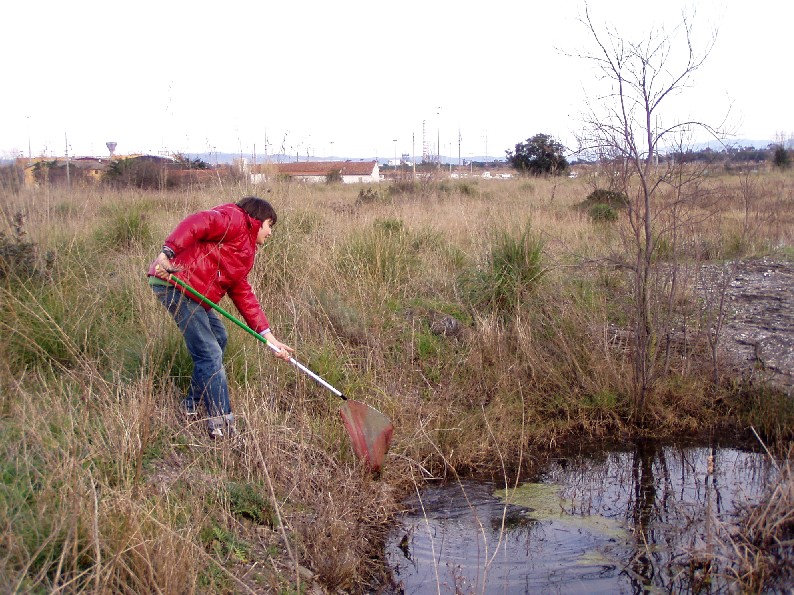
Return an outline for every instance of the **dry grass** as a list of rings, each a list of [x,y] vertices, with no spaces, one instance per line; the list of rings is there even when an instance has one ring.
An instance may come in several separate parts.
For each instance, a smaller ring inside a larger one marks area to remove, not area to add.
[[[794,485],[792,481],[791,452],[791,446],[787,451],[775,456],[767,450],[771,466],[774,471],[758,501],[745,503],[737,512],[737,518],[728,522],[719,519],[719,513],[710,507],[706,511],[706,534],[702,536],[705,545],[688,552],[686,577],[693,592],[707,591],[714,587],[744,593],[789,592],[794,576],[792,555],[794,547]]]
[[[625,248],[618,226],[595,225],[577,206],[592,189],[588,180],[423,181],[413,193],[390,193],[387,186],[361,198],[362,187],[273,184],[268,195],[280,215],[276,234],[260,256],[251,280],[279,336],[297,348],[299,358],[351,397],[370,403],[392,418],[397,431],[385,471],[376,480],[356,464],[339,420],[335,398],[268,354],[243,333],[230,332],[227,362],[235,412],[242,422],[244,447],[208,443],[201,427],[184,427],[177,405],[191,367],[178,334],[149,292],[143,276],[162,239],[186,213],[267,189],[242,187],[162,193],[46,188],[3,197],[2,212],[9,222],[17,212],[24,214],[26,239],[36,246],[36,270],[5,276],[0,284],[2,485],[0,495],[0,589],[4,591],[191,592],[281,592],[300,589],[310,575],[327,589],[360,593],[384,578],[378,553],[402,496],[424,477],[531,465],[530,447],[552,447],[565,436],[631,433],[627,347],[612,330],[627,319],[621,305],[626,281],[606,263]],[[719,200],[700,209],[681,230],[692,259],[789,250],[792,243],[792,177],[771,174],[752,184],[738,177],[709,179]],[[471,308],[460,279],[485,270],[499,237],[517,238],[526,229],[542,244],[543,274],[509,311]],[[651,405],[657,432],[691,431],[731,420],[713,404],[705,367],[688,361],[672,367]],[[445,337],[433,324],[452,317],[457,332]]]
[[[792,554],[794,547],[794,478],[792,477],[791,452],[789,452],[778,472],[778,480],[770,485],[760,504],[748,510],[736,534],[728,536],[735,555],[732,559],[731,574],[736,583],[747,592],[777,589],[784,590],[790,588],[794,576]]]

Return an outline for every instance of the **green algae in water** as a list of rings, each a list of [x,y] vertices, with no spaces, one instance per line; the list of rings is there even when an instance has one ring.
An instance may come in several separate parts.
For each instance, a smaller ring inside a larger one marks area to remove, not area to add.
[[[531,510],[531,516],[539,521],[553,521],[577,529],[585,530],[594,535],[599,535],[618,540],[627,539],[629,535],[624,525],[617,520],[599,515],[573,514],[567,512],[573,509],[573,501],[561,497],[562,485],[527,482],[513,489],[495,491],[493,495],[508,504],[522,507]]]
[[[607,566],[616,564],[616,560],[605,555],[602,552],[591,550],[584,553],[575,560],[576,565],[589,567],[596,566]]]
[[[700,578],[694,575],[690,561],[703,550],[705,537],[717,526],[730,527],[745,505],[755,505],[764,488],[778,476],[765,454],[725,447],[664,445],[651,441],[616,450],[566,458],[566,465],[553,462],[543,471],[544,483],[530,483],[494,493],[498,486],[487,482],[467,482],[429,489],[424,493],[434,508],[416,505],[417,512],[407,517],[403,535],[408,535],[409,555],[395,546],[394,569],[406,592],[421,593],[442,580],[445,585],[471,585],[484,594],[565,592],[570,593],[691,593],[701,586]],[[731,591],[730,545],[713,544],[711,581],[704,590],[724,592]],[[721,507],[706,506],[717,497],[721,499]]]
[[[528,482],[509,490],[502,489],[494,492],[494,496],[508,504],[530,509],[533,517],[541,521],[556,518],[566,513],[564,507],[565,501],[561,498],[560,493],[562,486],[550,484]]]

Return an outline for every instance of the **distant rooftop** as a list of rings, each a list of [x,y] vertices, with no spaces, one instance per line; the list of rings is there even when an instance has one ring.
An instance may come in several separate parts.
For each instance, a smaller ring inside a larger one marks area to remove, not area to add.
[[[320,176],[328,174],[330,172],[337,172],[341,175],[346,176],[367,176],[372,174],[373,170],[377,163],[374,159],[370,161],[313,161],[282,163],[276,164],[277,170],[281,173],[297,176]]]

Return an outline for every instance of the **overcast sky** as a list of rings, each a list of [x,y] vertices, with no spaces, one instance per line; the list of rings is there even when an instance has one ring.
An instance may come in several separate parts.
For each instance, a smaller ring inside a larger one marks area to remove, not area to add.
[[[599,87],[589,62],[565,53],[592,49],[592,40],[580,21],[584,3],[519,0],[485,3],[439,0],[376,2],[370,0],[236,1],[210,3],[169,0],[127,2],[40,0],[34,3],[5,3],[0,28],[4,86],[0,98],[0,156],[63,155],[68,141],[70,155],[107,155],[106,141],[118,142],[116,153],[200,152],[287,153],[293,155],[391,158],[395,153],[422,154],[423,146],[451,157],[481,155],[504,158],[505,150],[539,132],[551,134],[570,147],[581,125],[585,97]],[[647,4],[624,0],[590,0],[589,7],[595,25],[613,24],[627,40],[643,39],[651,26],[675,26],[683,11],[698,6],[693,22],[696,48],[705,49],[715,29],[719,35],[707,61],[683,95],[672,101],[667,118],[695,118],[717,125],[730,107],[730,126],[738,138],[769,139],[794,132],[789,66],[794,3],[789,0],[669,0]]]

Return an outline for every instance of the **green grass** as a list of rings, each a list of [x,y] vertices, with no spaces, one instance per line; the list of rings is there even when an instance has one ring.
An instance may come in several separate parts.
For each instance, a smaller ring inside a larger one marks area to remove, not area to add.
[[[230,481],[226,486],[226,491],[230,509],[233,515],[249,519],[255,523],[273,528],[277,526],[277,521],[272,507],[265,495],[267,490],[265,486],[251,483],[242,484]]]
[[[95,239],[101,251],[112,252],[127,250],[133,248],[149,248],[154,242],[154,233],[151,223],[151,213],[152,209],[143,204],[130,209],[118,207],[110,212],[109,220],[95,232]]]
[[[674,358],[649,399],[651,423],[636,425],[631,415],[631,276],[615,262],[628,262],[626,218],[595,226],[577,207],[592,188],[580,180],[439,181],[430,178],[379,188],[273,183],[271,196],[280,216],[274,239],[259,252],[251,280],[279,337],[297,348],[297,358],[347,395],[383,411],[395,424],[395,438],[383,473],[376,481],[358,465],[338,413],[338,399],[231,325],[226,359],[234,410],[244,429],[244,447],[210,443],[202,425],[185,426],[175,414],[193,368],[176,326],[146,285],[145,270],[162,240],[185,214],[221,201],[217,189],[185,192],[25,190],[15,199],[27,214],[25,235],[6,230],[0,248],[7,274],[0,280],[0,530],[0,591],[53,592],[69,581],[75,590],[118,592],[236,592],[244,575],[271,591],[313,588],[295,574],[296,563],[314,571],[323,590],[357,593],[380,577],[380,546],[404,496],[431,476],[489,472],[528,463],[526,455],[569,440],[619,435],[675,436],[676,432],[750,426],[776,441],[791,439],[794,419],[790,403],[771,390],[712,385],[708,358],[697,352]],[[726,197],[717,220],[707,213],[658,248],[668,267],[679,248],[696,265],[729,252],[743,214]],[[773,219],[754,229],[737,251],[776,245],[775,254],[794,258],[784,232],[791,227],[787,210],[771,208]],[[700,305],[683,294],[674,311],[690,318]],[[446,316],[460,325],[454,337],[439,331]],[[793,182],[780,178],[775,196],[785,195]]]
[[[472,307],[479,310],[491,310],[506,314],[513,314],[539,283],[545,271],[543,264],[543,242],[532,230],[528,224],[516,234],[506,231],[495,232],[484,265],[461,274],[461,288]]]
[[[364,282],[387,292],[402,292],[420,263],[412,235],[399,220],[388,219],[376,221],[373,226],[360,232],[354,232],[347,244],[341,249],[336,270],[350,282]]]
[[[247,562],[251,554],[251,545],[245,541],[238,538],[229,530],[216,524],[213,524],[204,528],[201,532],[200,537],[205,547],[219,559],[243,563]]]

